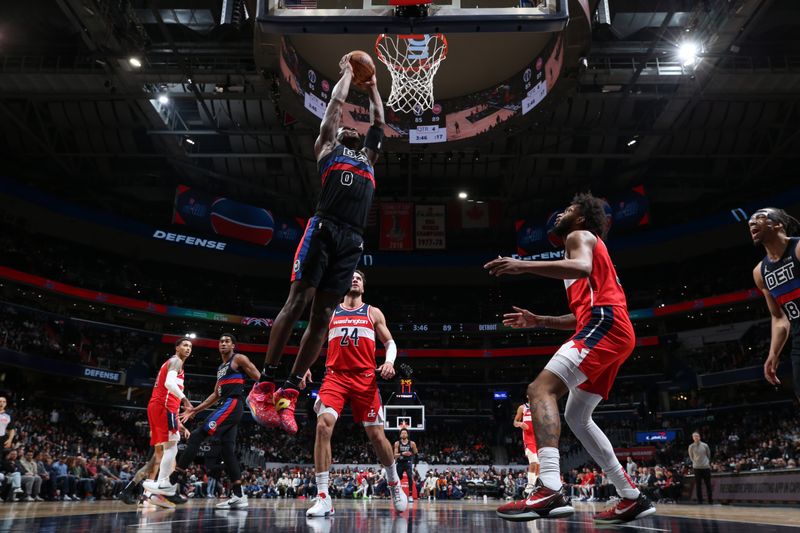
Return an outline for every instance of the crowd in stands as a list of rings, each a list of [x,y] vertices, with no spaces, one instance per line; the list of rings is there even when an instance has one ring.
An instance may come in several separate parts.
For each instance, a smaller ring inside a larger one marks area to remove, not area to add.
[[[12,411],[16,435],[2,459],[0,497],[24,501],[114,498],[146,459],[148,429],[143,411],[34,400]],[[678,441],[659,445],[653,460],[634,466],[629,473],[636,483],[655,500],[678,500],[684,475],[691,473],[686,449],[690,432],[698,430],[711,448],[713,472],[740,472],[797,468],[800,461],[800,418],[791,404],[781,407],[722,412],[691,418],[664,419],[664,427],[680,427]],[[490,442],[499,428],[493,423],[470,424],[458,421],[459,431],[449,431],[447,424],[431,425],[426,432],[412,434],[420,451],[415,482],[420,497],[447,499],[481,496],[516,498],[525,486],[525,464],[520,460],[518,469],[504,471],[491,467],[479,469],[460,465],[493,464]],[[266,498],[289,498],[312,497],[315,493],[313,469],[303,465],[311,464],[314,425],[305,421],[295,438],[278,432],[265,433],[253,423],[241,424],[238,452],[245,467],[245,489],[250,496]],[[333,439],[332,496],[345,498],[386,497],[385,475],[376,464],[374,452],[360,427],[343,418],[337,426]],[[577,498],[601,500],[614,496],[614,490],[598,467],[590,463],[564,473],[564,480]],[[226,494],[227,480],[212,451],[202,465],[193,465],[186,490],[192,497],[221,497]],[[561,442],[562,457],[567,462],[581,447],[565,427]],[[522,446],[514,439],[508,446],[509,450]],[[448,465],[427,471],[427,465]],[[283,464],[280,468],[264,465]]]

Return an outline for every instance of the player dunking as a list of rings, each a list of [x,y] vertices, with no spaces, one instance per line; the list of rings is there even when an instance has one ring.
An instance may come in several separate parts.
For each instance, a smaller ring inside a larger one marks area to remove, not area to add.
[[[364,291],[364,274],[357,270],[353,274],[351,287],[341,304],[337,306],[329,323],[328,346],[326,373],[314,407],[318,417],[314,453],[318,497],[315,503],[307,512],[307,517],[331,516],[334,512],[329,492],[329,471],[331,463],[331,436],[337,420],[347,403],[351,404],[354,421],[362,424],[381,464],[386,470],[387,480],[395,509],[400,513],[408,508],[407,496],[400,486],[392,448],[384,433],[383,424],[383,411],[377,386],[375,348],[376,336],[386,347],[386,360],[377,370],[383,379],[390,379],[395,376],[394,364],[397,350],[383,314],[378,308],[365,304],[362,299]]]
[[[309,221],[295,255],[288,298],[272,326],[263,373],[265,382],[256,385],[247,399],[255,420],[266,427],[280,427],[292,435],[298,431],[294,413],[297,397],[312,362],[318,357],[332,312],[350,286],[351,278],[363,251],[363,232],[375,190],[374,166],[378,158],[383,138],[384,110],[374,77],[361,86],[369,93],[372,122],[363,144],[355,129],[339,126],[343,107],[353,81],[353,73],[348,54],[340,60],[341,78],[334,87],[314,147],[315,154],[322,180],[322,187],[315,214]],[[295,323],[310,302],[311,308],[309,323],[300,343],[299,351],[289,377],[280,389],[273,393],[275,376],[282,354]]]
[[[409,489],[409,502],[413,502],[413,492],[412,488],[414,483],[414,464],[418,451],[416,443],[409,438],[409,432],[407,428],[400,429],[399,440],[394,443],[394,454],[398,475],[401,479],[404,472],[406,473]]]
[[[779,385],[780,381],[777,376],[777,369],[781,352],[790,336],[792,340],[791,357],[793,372],[793,383],[795,395],[800,399],[800,238],[793,235],[800,229],[800,223],[783,210],[775,208],[763,208],[755,212],[749,220],[749,227],[753,243],[763,245],[766,252],[764,259],[753,270],[754,281],[763,294],[771,316],[771,336],[768,356],[764,365],[764,375],[768,382],[774,385]]]
[[[527,402],[517,408],[513,425],[517,428],[522,429],[523,435],[523,443],[525,455],[529,462],[527,478],[528,482],[524,492],[526,496],[533,492],[539,471],[539,461],[538,454],[533,426],[530,404]]]
[[[156,474],[160,473],[159,482],[166,483],[173,469],[178,450],[177,444],[180,439],[180,431],[186,431],[179,422],[178,412],[182,402],[186,410],[192,410],[191,404],[184,394],[184,363],[192,353],[192,341],[188,338],[180,338],[175,343],[175,354],[162,365],[159,371],[148,406],[147,412],[151,438],[150,442],[153,452],[147,464],[137,472],[133,479],[122,491],[119,499],[129,504],[135,503],[138,496],[141,483],[147,475],[149,478],[145,485],[155,483]],[[150,500],[154,505],[170,508],[185,501],[178,493],[167,497],[157,497]]]
[[[602,238],[605,234],[607,223],[602,201],[589,194],[578,194],[564,212],[557,217],[553,232],[565,241],[565,259],[555,261],[525,261],[499,257],[483,266],[494,276],[526,273],[564,280],[571,314],[557,317],[540,316],[519,308],[503,317],[505,325],[517,328],[536,326],[575,330],[575,334],[558,350],[527,390],[540,462],[540,483],[525,500],[511,502],[498,508],[497,514],[503,518],[518,521],[569,516],[575,511],[563,493],[560,476],[558,443],[561,432],[557,400],[568,393],[564,417],[574,434],[613,483],[621,499],[617,505],[593,517],[596,523],[622,523],[653,514],[657,511],[648,498],[635,487],[616,457],[610,441],[592,419],[592,413],[601,400],[607,397],[619,368],[632,352],[635,344],[635,336],[628,314],[625,296]]]
[[[240,509],[248,507],[247,496],[242,493],[241,469],[235,450],[238,425],[243,413],[242,400],[245,376],[257,381],[262,376],[246,355],[235,353],[235,336],[224,332],[219,339],[219,351],[222,361],[217,371],[217,381],[213,392],[198,407],[180,414],[184,422],[221,400],[220,406],[203,423],[191,433],[185,450],[179,459],[175,471],[171,473],[168,482],[144,486],[155,493],[167,495],[175,494],[183,480],[185,470],[195,458],[200,446],[207,438],[215,435],[219,436],[226,470],[232,486],[232,495],[227,501],[219,503],[216,507],[222,509]]]

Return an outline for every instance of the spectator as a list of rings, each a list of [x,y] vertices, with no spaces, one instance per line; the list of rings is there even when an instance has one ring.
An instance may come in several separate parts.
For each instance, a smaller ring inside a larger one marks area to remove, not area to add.
[[[688,446],[688,454],[691,461],[695,477],[696,492],[698,504],[703,504],[701,488],[701,483],[705,484],[709,504],[713,504],[711,488],[711,464],[710,466],[711,452],[709,446],[705,443],[701,441],[701,435],[697,432],[692,433],[693,443]]]
[[[29,449],[25,451],[23,458],[20,459],[19,464],[21,468],[22,480],[22,486],[25,494],[23,501],[43,501],[40,495],[43,480],[39,473],[37,462],[34,459],[33,451]]]

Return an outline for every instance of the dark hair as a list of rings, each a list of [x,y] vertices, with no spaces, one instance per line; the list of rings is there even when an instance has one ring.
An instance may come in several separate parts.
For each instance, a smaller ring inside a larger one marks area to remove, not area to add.
[[[795,218],[790,215],[783,209],[771,207],[767,207],[757,210],[760,211],[771,211],[770,215],[768,218],[783,225],[786,235],[792,237],[800,230],[800,222]]]
[[[365,287],[366,285],[366,277],[363,271],[356,269],[355,271],[354,269],[354,274],[357,273],[361,276],[362,280],[362,286]]]
[[[585,193],[579,193],[575,195],[571,203],[578,206],[580,213],[584,218],[584,229],[604,239],[608,229],[608,220],[604,206],[605,202],[601,199],[595,197],[589,192]]]
[[[186,341],[190,342],[191,343],[192,342],[191,338],[185,336],[185,337],[180,338],[175,341],[174,345],[176,348],[181,344]]]
[[[227,332],[223,332],[220,336],[220,340],[224,337],[228,337],[230,338],[232,343],[235,344],[236,344],[237,340],[235,336],[232,334]]]

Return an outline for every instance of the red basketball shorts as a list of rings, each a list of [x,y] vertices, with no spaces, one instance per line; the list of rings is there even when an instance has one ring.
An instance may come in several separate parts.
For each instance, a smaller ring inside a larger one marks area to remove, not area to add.
[[[338,418],[349,401],[353,413],[354,421],[362,423],[366,426],[375,425],[383,425],[384,419],[381,399],[377,388],[376,375],[374,370],[351,372],[343,372],[336,370],[328,369],[322,383],[314,409],[318,416],[327,412]]]
[[[171,412],[167,410],[165,406],[158,403],[149,403],[147,408],[148,420],[150,427],[150,445],[153,446],[167,442],[174,441],[176,442],[180,440],[177,412]]]
[[[600,306],[592,308],[592,315],[588,323],[558,350],[544,368],[559,376],[570,389],[577,388],[607,398],[620,367],[631,354],[635,345],[635,334],[625,308],[613,306]]]

